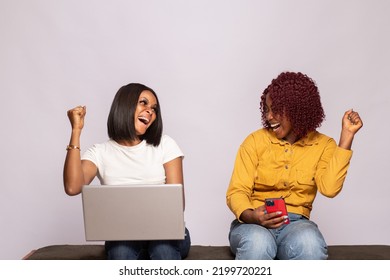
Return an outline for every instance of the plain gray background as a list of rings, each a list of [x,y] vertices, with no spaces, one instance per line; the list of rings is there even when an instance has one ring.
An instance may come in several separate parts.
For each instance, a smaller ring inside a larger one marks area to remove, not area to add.
[[[2,133],[0,149],[1,184],[0,201],[0,259],[20,259],[31,250],[54,244],[85,244],[80,196],[68,198],[63,191],[62,170],[71,128],[65,112],[76,105],[87,105],[86,125],[82,137],[82,149],[107,139],[106,120],[113,97],[120,86],[132,82],[144,83],[156,91],[161,102],[165,133],[174,138],[185,153],[186,222],[195,245],[227,245],[229,226],[233,216],[225,205],[225,196],[238,146],[249,133],[261,127],[259,108],[259,93],[282,71],[302,71],[317,81],[327,118],[320,131],[338,140],[343,112],[351,108],[359,112],[365,124],[356,137],[353,146],[354,153],[348,176],[341,194],[332,200],[318,194],[312,214],[329,244],[390,244],[389,200],[390,192],[387,173],[389,168],[388,129],[390,42],[390,1],[380,1],[244,0],[143,1],[49,0],[0,0],[0,90],[2,98],[0,112]]]

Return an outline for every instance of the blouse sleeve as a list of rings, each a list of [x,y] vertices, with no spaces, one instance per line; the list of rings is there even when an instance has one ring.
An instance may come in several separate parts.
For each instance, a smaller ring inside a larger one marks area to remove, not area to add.
[[[163,135],[161,141],[161,146],[163,150],[163,162],[164,164],[178,157],[184,157],[184,154],[176,142],[170,137],[166,135]]]
[[[251,135],[241,144],[236,157],[233,171],[226,195],[226,201],[228,206],[238,220],[240,216],[246,209],[254,209],[251,199],[251,195],[253,190],[255,173],[258,161],[254,136]]]
[[[335,197],[342,189],[347,173],[352,155],[352,151],[343,149],[337,146],[336,142],[330,138],[327,143],[323,153],[317,167],[317,171],[315,176],[315,180],[317,185],[318,191],[325,196],[330,197]]]

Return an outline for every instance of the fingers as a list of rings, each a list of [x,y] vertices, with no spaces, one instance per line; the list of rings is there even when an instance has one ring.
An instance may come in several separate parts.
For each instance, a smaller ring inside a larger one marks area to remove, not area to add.
[[[80,105],[72,109],[75,111],[80,113],[84,113],[85,115],[86,110],[86,106],[82,106]]]
[[[280,214],[273,218],[271,218],[263,222],[262,226],[266,227],[267,228],[277,228],[285,224],[286,217],[282,216],[281,217]],[[273,212],[272,214],[274,214]]]
[[[81,116],[81,117],[85,116],[86,112],[86,106],[80,106],[82,105],[75,107],[67,111],[68,116],[75,115]]]
[[[86,109],[86,106],[79,105],[79,106],[73,108],[68,111],[82,111]]]
[[[267,228],[277,228],[284,224],[286,217],[282,216],[282,212],[278,212],[268,213],[265,210],[265,206],[260,206],[254,210],[255,214],[256,215],[260,225],[261,225]]]
[[[270,223],[269,227],[274,228],[280,227],[285,222],[288,217],[289,216],[284,216],[283,217],[282,212],[278,211],[278,212],[267,214],[270,215],[269,223]]]
[[[67,114],[73,129],[77,128],[78,129],[82,129],[84,125],[84,118],[86,114],[86,106],[80,106],[82,105],[75,107],[74,108],[67,111]]]
[[[353,111],[353,109],[346,111],[347,118],[350,122],[351,124],[355,124],[359,122],[360,120],[361,122],[358,112]]]
[[[348,128],[356,132],[363,126],[363,123],[360,116],[358,112],[357,112],[352,109],[349,110],[344,113],[343,124]]]

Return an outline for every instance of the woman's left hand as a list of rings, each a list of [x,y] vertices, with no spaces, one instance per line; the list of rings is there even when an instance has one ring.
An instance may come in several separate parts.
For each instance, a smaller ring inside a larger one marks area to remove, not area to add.
[[[358,132],[358,131],[363,125],[363,123],[360,117],[358,112],[353,111],[353,109],[352,109],[345,112],[342,121],[342,130],[348,131],[349,132],[353,134],[353,135]]]
[[[339,147],[349,150],[351,149],[352,144],[354,136],[360,129],[363,125],[363,123],[358,113],[359,112],[356,112],[351,109],[345,112],[342,121],[342,128],[339,143]]]

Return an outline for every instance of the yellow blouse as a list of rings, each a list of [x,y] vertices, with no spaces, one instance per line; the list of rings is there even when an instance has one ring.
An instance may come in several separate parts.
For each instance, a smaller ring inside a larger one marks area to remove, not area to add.
[[[233,172],[226,196],[228,206],[238,219],[243,211],[247,209],[253,209],[263,205],[266,198],[284,197],[288,212],[304,215],[309,218],[317,191],[328,197],[334,197],[341,191],[347,172],[352,155],[352,151],[339,148],[334,139],[315,131],[293,144],[277,139],[272,131],[263,128],[254,132],[247,137],[241,145],[238,151]]]

